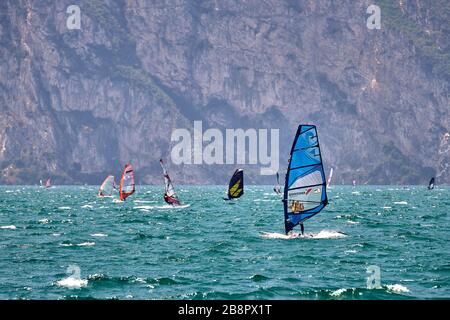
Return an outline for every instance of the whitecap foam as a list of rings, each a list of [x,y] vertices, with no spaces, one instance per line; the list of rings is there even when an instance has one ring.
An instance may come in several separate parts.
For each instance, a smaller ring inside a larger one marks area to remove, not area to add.
[[[347,237],[347,235],[333,230],[321,230],[320,232],[316,234],[312,234],[312,238],[320,239],[324,239],[339,238]]]
[[[77,246],[95,246],[95,242],[82,242],[84,243],[77,244]]]
[[[69,210],[72,208],[68,206],[60,206],[62,207],[58,207],[58,209],[63,210]]]
[[[406,205],[409,203],[406,201],[396,201],[398,202],[394,202],[394,204],[399,205]]]
[[[174,206],[170,204],[165,204],[167,205],[157,206],[136,206],[132,208],[136,209],[140,209],[143,210],[143,209],[147,210],[154,209],[182,209],[192,206],[189,204],[183,204],[178,206]]]
[[[40,222],[38,223],[44,224],[48,224],[50,221],[47,219],[42,219],[38,220]]]
[[[95,233],[90,235],[93,237],[107,237],[108,235],[107,234],[99,233]]]
[[[276,239],[292,239],[293,237],[291,236],[279,233],[269,232],[263,232],[262,231],[261,236],[265,238]]]
[[[408,288],[405,286],[398,284],[395,284],[391,285],[386,285],[387,289],[390,291],[397,293],[405,293],[410,292]]]
[[[347,291],[347,289],[343,288],[336,290],[330,293],[332,294],[329,295],[334,296],[339,296],[343,293]]]
[[[66,287],[72,289],[80,288],[83,287],[87,286],[88,282],[89,281],[85,279],[81,279],[73,277],[69,277],[64,279],[63,279],[56,282],[57,285],[59,286]]]
[[[95,242],[85,242],[77,244],[67,243],[63,243],[59,245],[65,247],[80,246],[95,246]]]
[[[9,225],[5,226],[1,226],[0,229],[16,229],[16,226],[12,225]]]
[[[348,224],[359,224],[359,222],[349,220],[345,222]]]
[[[318,233],[306,233],[303,235],[293,232],[288,235],[279,233],[269,232],[263,232],[262,231],[261,236],[265,238],[278,239],[295,239],[302,238],[309,239],[307,238],[318,239],[325,239],[340,238],[348,236],[344,234],[336,231],[330,230],[322,230]]]
[[[80,207],[83,208],[88,208],[92,209],[94,207],[91,205],[87,204]]]
[[[146,280],[143,278],[137,277],[131,282],[142,283],[146,283]]]

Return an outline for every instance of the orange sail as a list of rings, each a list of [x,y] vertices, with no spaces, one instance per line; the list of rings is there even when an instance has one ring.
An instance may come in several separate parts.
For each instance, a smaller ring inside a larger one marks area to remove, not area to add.
[[[127,163],[125,166],[120,182],[120,200],[124,200],[129,196],[133,194],[135,190],[134,173],[133,166],[132,168],[131,164]]]

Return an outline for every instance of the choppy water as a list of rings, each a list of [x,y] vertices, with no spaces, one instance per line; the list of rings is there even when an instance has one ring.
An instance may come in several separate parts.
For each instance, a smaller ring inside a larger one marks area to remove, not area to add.
[[[449,233],[450,187],[429,191],[424,187],[335,187],[329,190],[330,204],[323,212],[305,223],[305,231],[332,235],[339,231],[348,235],[342,238],[325,237],[320,239],[269,239],[261,236],[262,232],[283,232],[282,203],[270,186],[249,186],[241,199],[233,202],[223,202],[224,187],[177,187],[182,201],[192,206],[182,209],[171,209],[164,206],[161,187],[138,187],[137,192],[124,203],[113,203],[111,198],[96,198],[97,187],[56,187],[48,190],[35,187],[8,186],[0,188],[0,299],[59,299],[82,298],[157,299],[367,299],[450,298],[450,238]],[[381,273],[381,289],[367,289],[367,268],[372,265],[379,266]],[[76,276],[69,277],[79,267],[80,279]]]

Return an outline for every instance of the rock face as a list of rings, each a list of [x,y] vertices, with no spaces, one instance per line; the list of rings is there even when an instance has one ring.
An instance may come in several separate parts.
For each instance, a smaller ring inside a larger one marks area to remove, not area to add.
[[[81,11],[81,29],[69,30],[66,22],[71,13],[65,13],[72,1],[32,1],[2,0],[0,6],[0,183],[31,184],[50,176],[55,183],[100,183],[103,177],[111,173],[118,176],[126,160],[135,166],[138,183],[163,183],[158,158],[165,158],[176,183],[225,183],[238,165],[176,165],[170,162],[172,131],[178,128],[192,129],[194,120],[201,120],[204,128],[269,128],[280,129],[280,172],[284,172],[292,140],[298,123],[313,123],[317,125],[326,169],[334,166],[334,183],[385,184],[427,183],[431,175],[437,175],[437,184],[450,182],[450,110],[449,91],[450,69],[450,6],[448,1],[376,1],[381,8],[381,29],[367,29],[366,20],[370,15],[366,11],[372,1],[324,1],[274,0],[222,1],[166,0],[152,1],[130,0],[101,0],[77,1]],[[260,176],[258,165],[247,165],[248,183],[273,183],[273,176]]]

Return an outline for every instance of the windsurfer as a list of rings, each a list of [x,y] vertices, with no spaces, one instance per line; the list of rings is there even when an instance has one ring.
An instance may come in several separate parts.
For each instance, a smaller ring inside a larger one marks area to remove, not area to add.
[[[170,204],[170,199],[169,201],[170,197],[166,194],[164,194],[164,198],[165,202]]]
[[[182,204],[175,198],[170,196],[166,194],[165,192],[164,197],[165,202],[173,206],[176,206]]]

